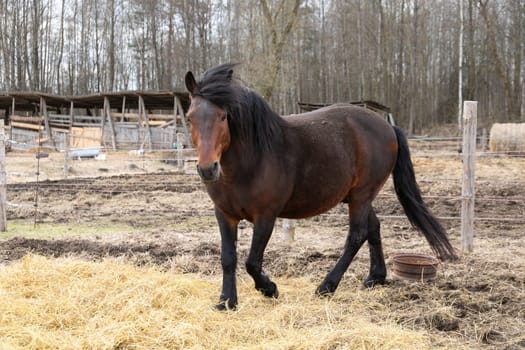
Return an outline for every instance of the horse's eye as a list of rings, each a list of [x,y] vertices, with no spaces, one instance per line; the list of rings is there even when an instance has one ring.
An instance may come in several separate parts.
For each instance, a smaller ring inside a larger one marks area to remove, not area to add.
[[[227,114],[225,113],[221,116],[220,120],[223,121],[225,121],[227,117]]]

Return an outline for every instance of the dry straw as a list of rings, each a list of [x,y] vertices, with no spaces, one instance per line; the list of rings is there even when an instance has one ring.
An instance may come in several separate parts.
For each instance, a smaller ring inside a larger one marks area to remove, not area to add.
[[[240,278],[239,285],[241,299],[239,311],[217,312],[211,307],[216,300],[220,281],[219,277],[161,271],[153,267],[140,268],[113,260],[98,262],[88,262],[72,258],[52,259],[33,255],[29,255],[18,262],[0,267],[0,349],[252,349],[418,349],[433,348],[429,334],[408,330],[388,319],[371,320],[371,311],[386,307],[372,301],[381,297],[381,289],[373,291],[343,291],[331,299],[321,299],[313,296],[314,285],[305,279],[293,279],[277,280],[281,288],[282,298],[275,300],[266,299],[253,289],[251,280]]]
[[[501,152],[512,153],[516,152],[521,153],[525,153],[525,123],[494,123],[490,131],[489,148],[491,152]]]

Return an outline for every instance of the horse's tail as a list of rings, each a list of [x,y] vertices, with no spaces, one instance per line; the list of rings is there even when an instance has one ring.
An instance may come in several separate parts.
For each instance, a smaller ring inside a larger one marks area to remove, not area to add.
[[[398,143],[398,151],[397,160],[393,172],[393,180],[396,193],[399,200],[410,222],[414,228],[423,233],[434,252],[442,259],[448,259],[452,260],[457,258],[455,251],[449,241],[445,230],[434,215],[430,211],[425,204],[422,199],[419,187],[416,181],[407,140],[402,130],[394,125]]]

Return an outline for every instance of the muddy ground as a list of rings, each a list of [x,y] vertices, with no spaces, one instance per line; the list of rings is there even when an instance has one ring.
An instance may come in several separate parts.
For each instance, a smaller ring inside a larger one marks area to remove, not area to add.
[[[92,160],[70,161],[65,174],[60,154],[41,160],[38,185],[34,175],[35,160],[29,155],[9,153],[8,158],[8,220],[12,222],[31,222],[78,227],[89,226],[99,229],[98,234],[83,234],[72,229],[71,236],[52,240],[32,239],[21,236],[6,240],[0,239],[0,263],[9,263],[30,252],[54,257],[72,255],[96,261],[108,256],[122,257],[137,265],[154,263],[166,269],[207,274],[220,274],[220,242],[212,205],[196,175],[183,172],[172,164],[155,157],[136,159],[122,155],[108,156],[104,162]],[[524,243],[525,191],[525,159],[517,157],[487,156],[478,158],[476,170],[477,190],[474,253],[461,253],[459,261],[441,264],[437,281],[425,284],[388,279],[383,300],[377,300],[395,314],[398,322],[406,327],[434,332],[446,332],[449,337],[459,339],[473,348],[492,349],[525,349],[525,254]],[[326,214],[306,220],[295,221],[296,238],[294,242],[283,241],[280,236],[282,221],[278,223],[265,257],[265,269],[272,276],[305,276],[318,283],[339,257],[348,228],[345,205],[341,204]],[[460,250],[461,164],[459,157],[452,154],[433,157],[418,155],[416,149],[414,160],[418,180],[428,206],[441,218],[455,247]],[[410,227],[394,194],[389,180],[374,205],[382,222],[383,246],[389,269],[393,255],[407,252],[431,254],[429,247],[421,236]],[[363,247],[348,270],[340,288],[356,288],[368,273],[368,248]],[[239,237],[239,262],[246,257],[250,242],[250,223],[246,224]],[[123,227],[115,232],[105,233],[106,226]],[[239,274],[246,274],[241,262]],[[37,192],[38,196],[36,211],[34,205]]]

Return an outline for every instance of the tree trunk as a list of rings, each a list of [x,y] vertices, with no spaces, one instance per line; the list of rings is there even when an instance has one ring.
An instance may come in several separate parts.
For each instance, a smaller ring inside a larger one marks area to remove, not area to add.
[[[39,59],[39,44],[40,16],[40,6],[39,0],[33,0],[32,36],[31,61],[31,71],[32,75],[31,84],[31,89],[37,92],[40,88],[40,84],[39,79],[40,75],[39,68],[40,64]]]
[[[419,34],[418,31],[419,27],[418,22],[418,15],[419,7],[418,0],[414,0],[413,6],[414,12],[413,17],[413,29],[411,59],[410,86],[410,95],[413,96],[409,103],[409,117],[408,130],[407,132],[410,137],[414,132],[415,115],[416,113],[415,103],[417,99],[415,97],[418,93],[417,79],[418,61],[418,38]]]
[[[115,87],[115,64],[116,66],[115,52],[115,0],[108,0],[108,7],[109,17],[108,19],[109,23],[108,58],[108,66],[107,89],[109,91],[113,91]]]
[[[514,41],[514,58],[513,56],[514,64],[514,73],[512,85],[513,85],[513,94],[512,92],[513,100],[512,109],[511,113],[518,119],[521,113],[522,97],[522,86],[521,82],[522,78],[523,51],[523,37],[525,33],[523,26],[525,22],[525,2],[515,1],[514,4],[513,18],[514,38],[522,38]]]
[[[288,37],[292,30],[298,15],[301,0],[295,0],[291,12],[283,14],[288,20],[282,31],[278,32],[278,24],[276,19],[279,14],[279,10],[277,10],[275,14],[272,14],[267,0],[260,0],[260,2],[263,12],[264,17],[269,28],[270,33],[271,53],[269,70],[270,72],[269,77],[263,87],[262,96],[268,100],[272,97],[277,79],[281,70],[281,64],[283,56],[283,51],[284,45]]]
[[[510,80],[503,62],[498,50],[496,39],[496,34],[492,23],[490,19],[489,10],[488,4],[489,0],[479,0],[480,9],[480,13],[485,23],[487,29],[488,43],[490,53],[494,61],[495,67],[504,89],[505,97],[506,101],[505,105],[508,110],[506,111],[507,115],[512,111],[513,100],[511,84]]]
[[[457,120],[458,124],[458,129],[461,130],[462,124],[462,108],[463,98],[462,94],[463,66],[462,61],[463,63],[463,27],[464,29],[463,22],[463,0],[459,0],[459,28],[460,26],[459,33],[459,45],[458,49],[459,53],[458,66],[458,116]]]
[[[62,94],[61,70],[61,68],[64,50],[64,27],[65,5],[65,0],[62,0],[62,4],[60,22],[59,45],[58,47],[56,69],[56,80],[57,84],[56,89],[58,94]]]

